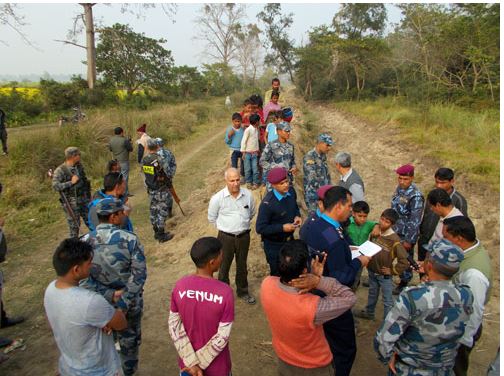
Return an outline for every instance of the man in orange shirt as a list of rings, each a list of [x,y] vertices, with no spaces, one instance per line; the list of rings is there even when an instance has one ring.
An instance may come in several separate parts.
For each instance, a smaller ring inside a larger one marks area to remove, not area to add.
[[[311,262],[311,273],[307,271],[309,253],[306,244],[300,240],[295,240],[285,244],[280,252],[279,277],[269,276],[263,282],[261,288],[261,302],[269,323],[272,333],[272,341],[273,347],[278,357],[278,375],[283,376],[296,376],[300,375],[323,376],[335,375],[332,359],[332,354],[323,331],[322,324],[348,311],[356,303],[356,297],[350,288],[341,284],[334,278],[322,276],[325,260],[325,254],[319,256]],[[309,292],[316,288],[326,295],[322,298]]]

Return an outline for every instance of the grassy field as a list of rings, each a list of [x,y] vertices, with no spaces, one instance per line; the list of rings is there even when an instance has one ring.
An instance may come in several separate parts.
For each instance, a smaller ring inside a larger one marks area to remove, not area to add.
[[[473,182],[489,184],[493,188],[499,191],[500,169],[500,133],[499,110],[471,111],[456,106],[439,104],[420,106],[413,106],[389,99],[381,99],[374,101],[348,102],[340,102],[335,105],[336,108],[355,115],[371,122],[384,123],[399,127],[405,138],[423,149],[423,153],[448,164],[458,172],[466,174]]]

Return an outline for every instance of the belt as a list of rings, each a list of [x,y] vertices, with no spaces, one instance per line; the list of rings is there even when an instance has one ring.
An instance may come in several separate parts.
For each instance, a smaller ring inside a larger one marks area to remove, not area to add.
[[[219,230],[219,233],[232,237],[236,238],[240,238],[250,233],[251,230],[250,229],[236,235],[234,234],[229,233]]]

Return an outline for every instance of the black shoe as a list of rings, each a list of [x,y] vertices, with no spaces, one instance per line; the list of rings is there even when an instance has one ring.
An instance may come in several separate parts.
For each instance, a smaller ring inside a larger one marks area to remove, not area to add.
[[[170,240],[174,237],[174,235],[168,232],[161,235],[159,239],[156,239],[161,243],[163,243]]]
[[[14,317],[8,318],[2,321],[0,327],[3,328],[4,328],[16,325],[25,321],[25,318],[21,316],[17,316],[19,317]]]
[[[0,337],[0,348],[5,347],[9,345],[14,341],[10,339],[5,337]]]

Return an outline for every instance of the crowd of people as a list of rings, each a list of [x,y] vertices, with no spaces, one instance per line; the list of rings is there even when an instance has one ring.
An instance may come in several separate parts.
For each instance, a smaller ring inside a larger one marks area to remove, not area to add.
[[[216,229],[216,235],[196,239],[189,253],[196,271],[178,280],[171,293],[168,329],[178,355],[180,375],[230,376],[232,372],[232,356],[229,347],[235,313],[235,300],[228,276],[234,259],[236,264],[235,283],[237,299],[254,306],[258,301],[249,289],[247,260],[253,232],[259,236],[270,272],[260,286],[260,302],[271,331],[273,349],[278,360],[278,375],[350,375],[357,352],[355,319],[375,320],[380,289],[383,303],[383,320],[370,346],[392,375],[467,375],[470,354],[481,335],[484,310],[492,290],[492,265],[488,254],[476,236],[475,227],[468,216],[467,201],[454,187],[454,171],[442,166],[433,174],[435,187],[425,198],[414,182],[415,167],[408,163],[396,169],[398,184],[390,203],[379,209],[381,214],[376,221],[370,220],[364,180],[353,167],[350,153],[340,150],[331,161],[327,155],[335,145],[329,133],[318,134],[313,148],[303,156],[302,192],[296,192],[295,178],[299,173],[290,134],[294,128],[292,107],[288,107],[277,77],[263,99],[257,93],[244,101],[242,111],[233,113],[223,138],[230,151],[230,166],[224,173],[225,186],[209,199],[208,220]],[[143,309],[143,292],[147,274],[145,252],[129,218],[131,207],[128,198],[129,154],[135,148],[121,127],[116,127],[109,146],[114,158],[109,162],[102,188],[92,196],[77,147],[65,149],[65,162],[53,172],[53,184],[67,218],[70,234],[57,248],[52,261],[58,278],[47,287],[44,299],[46,313],[60,352],[59,374],[133,375],[137,371]],[[172,185],[176,167],[175,156],[163,146],[163,140],[147,136],[145,124],[138,128],[137,152],[150,202],[150,217],[156,241],[166,242],[175,236],[165,230],[165,221],[172,216],[173,201],[179,202]],[[357,289],[368,288],[368,300],[363,310],[355,310]],[[381,248],[371,256],[361,252],[368,241]],[[90,231],[79,238],[81,218]],[[340,173],[337,179],[330,177],[330,163]],[[414,273],[419,273],[420,283],[410,286]],[[307,215],[298,202],[303,196]],[[368,278],[361,277],[365,267]],[[394,287],[394,276],[400,282]],[[253,194],[257,188],[263,195]]]

